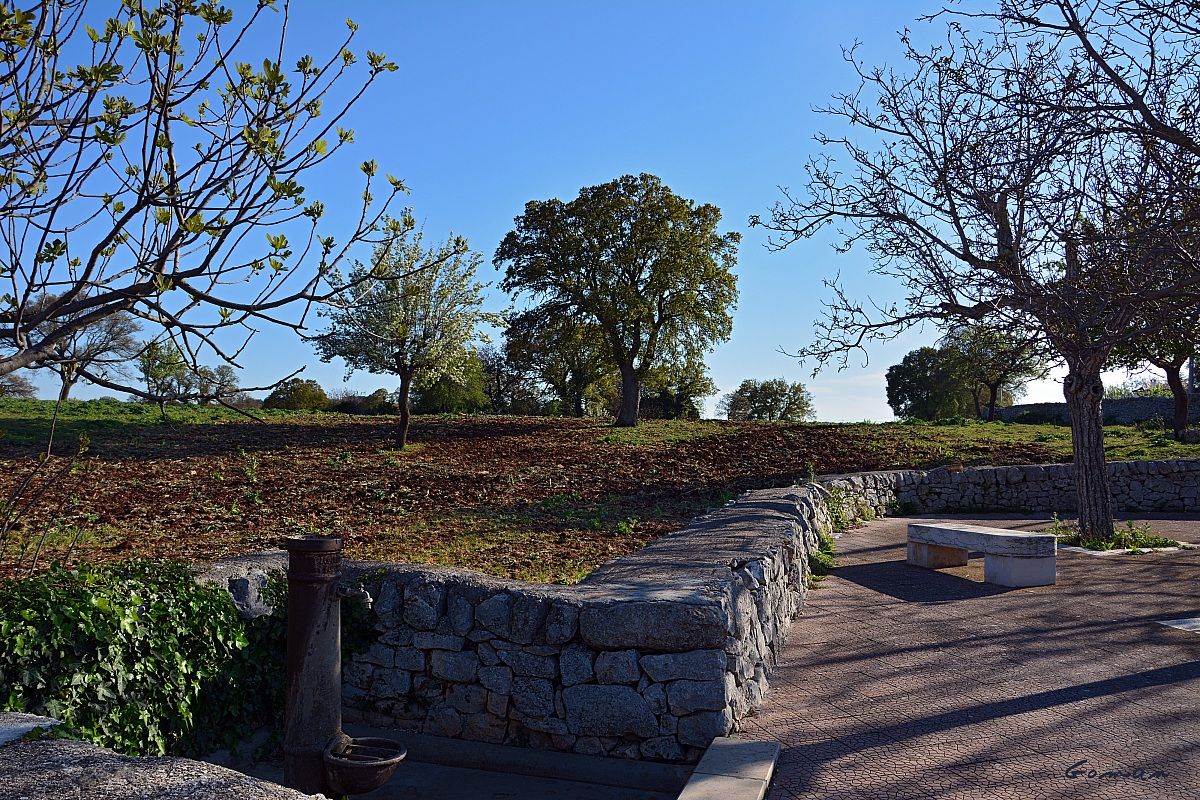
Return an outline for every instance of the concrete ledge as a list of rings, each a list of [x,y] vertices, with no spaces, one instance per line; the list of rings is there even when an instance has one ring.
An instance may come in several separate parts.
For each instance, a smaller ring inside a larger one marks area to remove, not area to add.
[[[766,795],[781,749],[779,743],[741,740],[721,737],[714,740],[698,764],[678,800],[762,800]]]
[[[1187,618],[1171,620],[1158,620],[1157,624],[1178,629],[1187,632],[1195,634],[1200,634],[1200,617],[1194,618]]]
[[[0,746],[20,740],[37,728],[49,729],[62,723],[58,719],[18,712],[0,712]]]
[[[908,525],[908,541],[952,548],[961,548],[970,551],[981,551],[987,554],[1025,558],[1036,558],[1055,557],[1057,538],[1051,534],[1022,532],[966,524],[913,522]]]

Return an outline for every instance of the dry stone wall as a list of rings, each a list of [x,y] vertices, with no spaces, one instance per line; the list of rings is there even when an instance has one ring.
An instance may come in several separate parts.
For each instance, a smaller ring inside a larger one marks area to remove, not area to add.
[[[1174,400],[1170,397],[1131,397],[1104,400],[1102,406],[1105,424],[1132,424],[1162,419],[1167,425],[1174,415]],[[1070,416],[1065,401],[1021,404],[996,409],[996,420],[1008,422],[1070,424]],[[1189,423],[1200,423],[1200,395],[1191,394],[1189,406]]]
[[[343,665],[344,715],[349,720],[443,736],[602,755],[670,761],[695,761],[713,738],[734,732],[764,697],[790,624],[803,608],[809,575],[808,556],[832,525],[829,508],[839,508],[845,521],[888,514],[996,510],[1073,510],[1075,498],[1070,464],[874,472],[824,477],[807,486],[755,491],[628,556],[607,562],[576,586],[546,586],[500,580],[467,571],[360,562],[347,563],[347,578],[360,580],[376,599],[373,610],[377,641]],[[1110,463],[1116,509],[1200,511],[1200,460]],[[281,554],[229,560],[211,571],[207,579],[226,584],[246,615],[265,612],[258,598],[268,568],[282,566]]]
[[[611,756],[693,762],[713,738],[737,730],[750,710],[761,703],[789,625],[803,605],[809,571],[807,555],[817,544],[817,532],[831,527],[825,507],[810,487],[751,492],[636,553],[607,563],[574,587],[552,587],[495,580],[475,573],[399,565],[351,564],[374,596],[379,641],[344,665],[345,717],[377,725],[393,725],[428,734]]]
[[[928,471],[890,471],[826,477],[820,480],[823,485],[878,513],[918,513],[990,511],[1075,511],[1077,506],[1073,466],[1068,464],[942,469]],[[1108,468],[1114,507],[1116,511],[1200,511],[1200,459],[1109,462]]]

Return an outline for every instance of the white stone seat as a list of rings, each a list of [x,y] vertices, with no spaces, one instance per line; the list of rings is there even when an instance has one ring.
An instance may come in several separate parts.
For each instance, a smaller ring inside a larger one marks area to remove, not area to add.
[[[1056,564],[1057,538],[1052,534],[1030,533],[949,522],[915,522],[908,525],[907,559],[910,564],[933,569],[966,565],[970,552],[982,552],[984,556],[984,582],[1011,587],[1025,587],[1056,584]]]

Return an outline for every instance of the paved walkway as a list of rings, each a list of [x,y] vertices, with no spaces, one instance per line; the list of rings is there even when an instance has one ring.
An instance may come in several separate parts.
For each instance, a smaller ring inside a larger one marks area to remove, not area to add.
[[[769,799],[896,800],[911,798],[1200,798],[1200,635],[1155,624],[1155,620],[1200,616],[1200,550],[1107,558],[1060,552],[1057,586],[1014,590],[982,584],[982,558],[960,568],[934,572],[905,565],[905,519],[888,519],[848,532],[838,540],[838,569],[810,596],[804,616],[796,621],[766,704],[743,735],[782,742],[784,749]],[[1157,531],[1200,544],[1200,522],[1154,522]],[[1029,520],[989,519],[981,524],[1028,529],[1040,527]]]

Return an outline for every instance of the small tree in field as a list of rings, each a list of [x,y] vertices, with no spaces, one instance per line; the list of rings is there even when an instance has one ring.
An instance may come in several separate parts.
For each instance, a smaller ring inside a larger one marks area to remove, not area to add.
[[[941,350],[959,362],[956,373],[969,382],[976,417],[994,421],[997,405],[1011,405],[1016,398],[1023,396],[1027,382],[1045,378],[1052,363],[1051,353],[1043,338],[1029,332],[1029,328],[985,321],[953,326],[941,341]]]
[[[762,380],[747,379],[742,382],[738,389],[722,398],[717,410],[731,420],[757,420],[781,422],[798,422],[811,419],[815,413],[811,395],[801,382],[790,383],[782,379]]]
[[[331,276],[330,283],[345,288],[337,304],[320,312],[331,322],[328,329],[313,340],[323,362],[342,357],[347,366],[347,376],[360,369],[377,374],[391,374],[399,377],[397,445],[402,449],[406,444],[410,419],[410,395],[415,380],[430,384],[444,376],[458,381],[470,355],[469,344],[481,338],[476,328],[482,322],[499,322],[498,316],[481,311],[483,284],[474,280],[481,257],[467,250],[465,239],[456,238],[430,249],[423,247],[420,233],[400,247],[379,247],[372,265],[357,264],[346,277]]]
[[[730,336],[732,325],[730,312],[737,299],[735,264],[739,233],[719,234],[720,210],[711,204],[699,205],[675,194],[654,175],[641,174],[582,189],[578,197],[567,203],[557,199],[529,202],[495,252],[495,266],[507,265],[502,287],[512,292],[525,292],[542,302],[531,312],[545,316],[564,315],[594,325],[607,351],[607,359],[619,371],[621,404],[616,420],[618,426],[636,426],[642,386],[650,371],[667,359],[702,362],[702,353]]]

